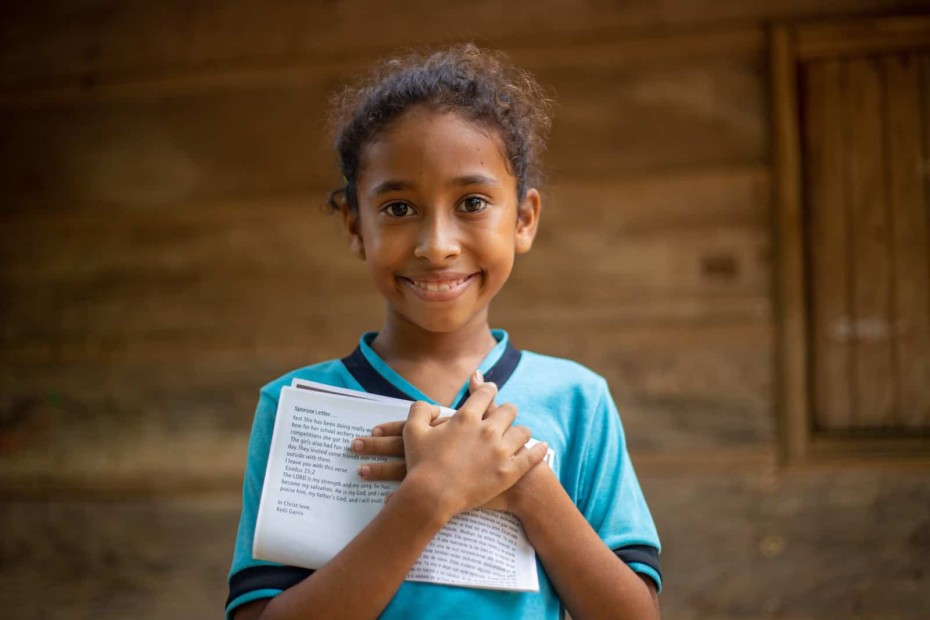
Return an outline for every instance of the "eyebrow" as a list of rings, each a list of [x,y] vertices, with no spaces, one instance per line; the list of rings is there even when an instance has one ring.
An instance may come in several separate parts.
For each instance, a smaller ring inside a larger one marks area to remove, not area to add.
[[[480,174],[474,174],[457,177],[452,180],[451,185],[458,187],[464,187],[476,185],[499,187],[501,184],[498,180],[492,177]],[[408,190],[413,188],[414,184],[408,181],[390,179],[376,185],[371,189],[370,194],[375,196],[396,191]]]

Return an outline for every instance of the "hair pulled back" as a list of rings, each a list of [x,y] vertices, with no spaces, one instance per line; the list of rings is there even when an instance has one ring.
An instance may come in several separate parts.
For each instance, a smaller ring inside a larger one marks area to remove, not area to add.
[[[503,144],[510,169],[517,181],[517,198],[522,201],[528,188],[537,186],[542,182],[541,157],[551,123],[551,101],[531,74],[513,65],[504,53],[480,49],[471,43],[456,45],[430,53],[414,53],[384,61],[359,83],[345,88],[333,99],[334,109],[331,117],[334,139],[345,186],[330,193],[328,205],[338,211],[343,201],[354,212],[358,207],[356,184],[365,148],[407,110],[416,105],[423,105],[433,110],[458,114],[464,119],[496,132]]]

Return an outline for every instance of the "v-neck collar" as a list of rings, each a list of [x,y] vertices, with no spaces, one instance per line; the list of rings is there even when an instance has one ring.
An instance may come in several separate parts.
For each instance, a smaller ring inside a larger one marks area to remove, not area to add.
[[[361,336],[358,347],[348,356],[342,359],[343,364],[364,390],[370,393],[413,401],[421,400],[434,404],[440,404],[422,392],[390,367],[374,350],[370,345],[376,336],[377,332],[367,332]],[[491,332],[498,344],[491,350],[479,366],[486,381],[495,382],[500,389],[514,372],[521,356],[520,352],[513,347],[506,331],[496,329]],[[458,409],[468,397],[468,387],[467,382],[460,390],[454,401],[454,408]]]

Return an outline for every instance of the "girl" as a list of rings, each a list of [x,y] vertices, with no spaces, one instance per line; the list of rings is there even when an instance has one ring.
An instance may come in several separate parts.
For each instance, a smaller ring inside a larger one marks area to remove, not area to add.
[[[540,217],[539,160],[549,123],[547,100],[534,78],[510,65],[504,57],[465,44],[432,54],[389,60],[363,84],[342,94],[336,114],[336,145],[346,186],[332,194],[329,204],[342,215],[353,253],[367,264],[372,280],[386,302],[386,317],[381,332],[364,334],[352,355],[295,371],[263,387],[251,436],[242,515],[231,574],[227,614],[239,620],[301,618],[559,618],[566,607],[574,618],[658,618],[656,593],[661,584],[656,531],[628,457],[617,411],[603,379],[575,363],[514,349],[504,331],[489,329],[488,305],[509,277],[516,254],[530,250]],[[352,444],[359,454],[404,456],[399,465],[374,462],[360,466],[358,475],[367,480],[403,479],[377,517],[331,561],[316,572],[252,560],[252,539],[279,391],[295,377],[413,400],[408,419],[379,426]],[[427,543],[455,514],[482,506],[510,510],[520,519],[541,563],[539,593],[483,590],[403,581]],[[547,446],[524,447],[531,434],[555,451],[557,472],[541,462]],[[450,419],[438,418],[438,403],[458,409]]]

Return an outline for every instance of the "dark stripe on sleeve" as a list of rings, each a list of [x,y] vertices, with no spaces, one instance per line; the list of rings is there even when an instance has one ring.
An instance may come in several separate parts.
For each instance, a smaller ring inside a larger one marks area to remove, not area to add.
[[[629,545],[612,550],[616,556],[626,564],[637,563],[643,564],[652,568],[661,578],[662,574],[659,563],[658,550],[654,547],[646,545]],[[656,584],[657,588],[660,585]]]
[[[411,397],[392,384],[373,368],[362,352],[359,346],[351,354],[341,360],[346,368],[366,392],[410,401]]]
[[[246,568],[232,575],[229,581],[229,595],[227,601],[227,606],[238,597],[257,590],[272,589],[285,590],[299,583],[313,574],[314,570],[288,566],[282,566],[260,565]]]

